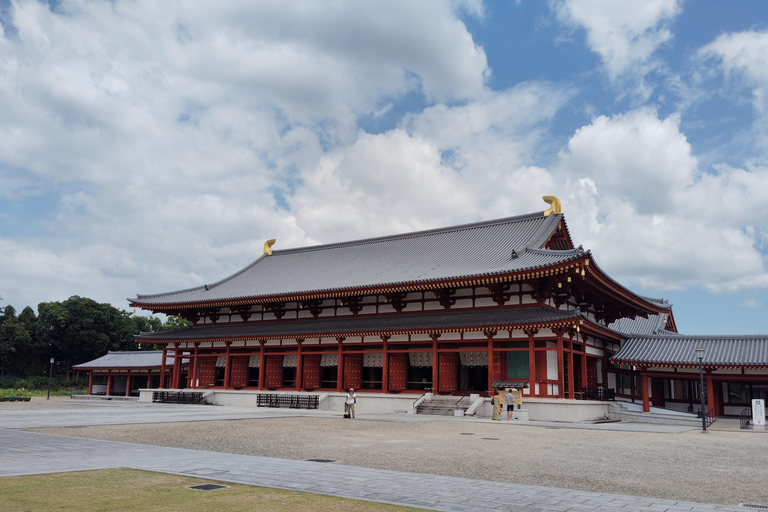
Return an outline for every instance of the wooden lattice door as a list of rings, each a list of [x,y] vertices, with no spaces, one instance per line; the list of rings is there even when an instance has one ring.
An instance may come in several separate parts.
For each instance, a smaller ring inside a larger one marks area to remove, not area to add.
[[[248,383],[248,368],[249,356],[238,356],[231,359],[230,378],[230,385],[234,388],[239,388],[246,387]]]
[[[391,391],[402,391],[407,389],[408,359],[408,354],[404,353],[397,353],[393,354],[389,354],[388,375],[388,389]]]
[[[215,382],[215,369],[216,357],[199,357],[199,386],[203,388],[213,386]]]
[[[321,354],[312,354],[303,356],[303,389],[312,390],[319,388],[321,385],[321,370],[320,366],[321,358]]]
[[[344,370],[343,381],[344,385],[343,388],[347,390],[350,388],[360,389],[362,386],[362,378],[363,358],[363,354],[344,354]]]
[[[598,380],[597,359],[593,357],[584,356],[588,358],[586,359],[587,373],[587,387],[592,388],[596,388],[598,385]]]
[[[438,377],[438,392],[452,392],[456,390],[458,386],[457,378],[458,374],[459,355],[455,352],[448,353],[438,353],[438,359],[439,363],[438,368],[439,372]]]
[[[265,387],[269,389],[276,389],[282,386],[283,380],[283,355],[267,355],[264,362],[265,366],[264,371]]]

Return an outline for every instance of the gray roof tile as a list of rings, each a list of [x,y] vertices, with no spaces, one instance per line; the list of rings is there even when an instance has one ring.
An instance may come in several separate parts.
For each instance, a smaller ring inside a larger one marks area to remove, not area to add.
[[[95,368],[146,368],[161,367],[162,361],[162,351],[110,351],[104,356],[88,362],[73,366],[74,369],[81,369],[85,370]],[[172,366],[173,362],[173,358],[171,357],[166,359],[166,364]]]
[[[237,273],[216,283],[174,292],[151,295],[139,295],[130,302],[148,306],[222,301],[237,298],[249,298],[336,291],[352,289],[493,275],[535,269],[578,258],[584,253],[579,250],[540,250],[562,221],[563,215],[544,216],[540,213],[433,230],[349,242],[275,251],[271,256],[263,256]],[[517,258],[510,257],[513,250],[519,254]]]
[[[768,336],[710,336],[678,335],[673,333],[669,335],[637,336],[629,338],[623,342],[621,350],[611,358],[616,362],[640,365],[645,364],[676,366],[698,366],[699,362],[696,356],[696,349],[700,347],[705,349],[703,361],[703,366],[749,366],[768,367]]]

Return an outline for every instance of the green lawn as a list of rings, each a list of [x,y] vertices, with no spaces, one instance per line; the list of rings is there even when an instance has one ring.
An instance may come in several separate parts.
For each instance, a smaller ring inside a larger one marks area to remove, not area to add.
[[[291,512],[302,511],[327,512],[405,512],[417,509],[290,491],[234,484],[227,488],[208,491],[192,490],[188,486],[206,483],[220,483],[194,478],[121,468],[105,470],[0,478],[0,511],[72,511],[85,512],[108,511],[159,511],[231,512],[250,511]]]

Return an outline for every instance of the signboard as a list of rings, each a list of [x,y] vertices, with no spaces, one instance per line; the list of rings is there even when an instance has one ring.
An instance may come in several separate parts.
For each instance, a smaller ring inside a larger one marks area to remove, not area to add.
[[[761,399],[752,399],[752,416],[753,414],[752,422],[754,430],[765,430],[765,400]]]

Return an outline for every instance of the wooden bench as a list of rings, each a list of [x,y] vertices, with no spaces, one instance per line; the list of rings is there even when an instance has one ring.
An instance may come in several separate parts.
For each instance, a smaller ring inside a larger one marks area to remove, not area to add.
[[[152,397],[152,401],[162,403],[185,404],[200,404],[204,403],[203,398],[203,392],[196,392],[154,391]]]
[[[317,409],[319,404],[319,397],[316,395],[287,395],[265,394],[257,394],[257,407],[282,407],[310,409]]]

